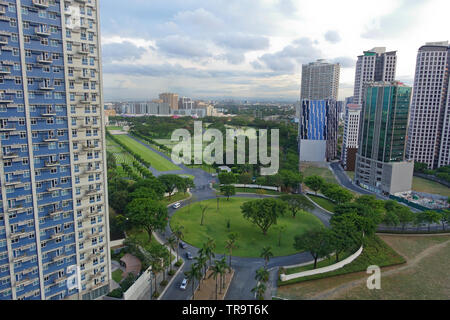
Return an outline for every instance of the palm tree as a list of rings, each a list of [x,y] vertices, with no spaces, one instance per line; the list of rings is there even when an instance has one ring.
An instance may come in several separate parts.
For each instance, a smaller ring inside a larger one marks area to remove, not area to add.
[[[226,259],[225,255],[219,262],[225,274],[226,273],[230,273],[231,271],[231,267],[227,265]],[[223,274],[221,278],[222,278],[221,285],[222,285],[222,289],[225,289],[225,275]]]
[[[267,283],[269,280],[269,271],[263,268],[261,268],[256,271],[255,281],[256,279],[258,282]]]
[[[216,244],[214,239],[210,238],[208,238],[208,240],[204,245],[202,249],[204,249],[203,251],[206,257],[209,259],[210,265],[212,265],[212,259],[215,258],[215,254],[214,251],[216,247]]]
[[[177,241],[177,262],[179,258],[179,247],[180,241],[184,238],[184,234],[183,231],[184,227],[182,226],[177,226],[174,231],[173,234],[175,237]]]
[[[155,285],[155,289],[154,296],[156,297],[157,293],[158,295],[157,280],[157,276],[162,270],[163,272],[163,268],[161,264],[161,260],[159,259],[154,259],[151,264],[152,268],[152,272],[154,275]]]
[[[231,267],[231,257],[233,253],[233,249],[237,248],[236,247],[236,238],[237,238],[236,234],[233,233],[228,236],[228,239],[225,246],[225,250],[226,248],[230,254],[230,269]]]
[[[218,300],[218,280],[220,276],[223,272],[222,268],[221,268],[220,264],[216,264],[211,268],[212,272],[209,277],[209,278],[213,277],[216,281],[216,299],[214,300]]]
[[[192,268],[187,272],[184,274],[186,275],[188,280],[192,282],[192,300],[195,300],[195,282],[196,280],[200,280],[202,277],[200,269],[200,266],[194,264],[190,267]]]
[[[265,259],[265,269],[267,269],[267,266],[270,259],[271,258],[274,256],[271,250],[273,249],[269,246],[266,247],[264,247],[261,254],[261,257]]]
[[[202,278],[206,279],[206,275],[207,261],[208,260],[207,258],[202,251],[202,248],[199,252],[199,254],[196,258],[195,256],[196,264],[199,268],[202,274]],[[203,276],[204,274],[204,278]]]
[[[259,283],[256,287],[251,290],[251,292],[255,293],[260,301],[264,299],[264,295],[267,289],[266,285],[263,283]]]
[[[175,250],[175,247],[177,243],[177,239],[172,235],[167,241],[166,244],[171,250]],[[169,266],[170,264],[169,270],[172,271],[172,254],[169,249]],[[178,260],[178,257],[177,258]]]

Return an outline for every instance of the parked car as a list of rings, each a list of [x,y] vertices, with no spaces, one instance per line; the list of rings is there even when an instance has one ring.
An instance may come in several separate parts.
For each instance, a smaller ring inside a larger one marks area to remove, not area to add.
[[[189,260],[193,260],[193,255],[189,252],[186,253],[186,258]]]
[[[178,203],[175,203],[172,207],[174,208],[172,209],[177,209],[181,207],[181,205],[178,201]]]
[[[187,248],[187,244],[183,242],[180,242],[180,246],[182,249],[186,249]]]
[[[188,280],[186,279],[184,279],[181,284],[180,287],[181,290],[186,290],[188,282]]]

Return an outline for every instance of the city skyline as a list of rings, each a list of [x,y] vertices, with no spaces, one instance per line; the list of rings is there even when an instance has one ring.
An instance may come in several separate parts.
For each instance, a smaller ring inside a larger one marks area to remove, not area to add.
[[[342,71],[339,96],[343,98],[353,95],[353,82],[357,57],[363,49],[382,46],[398,50],[398,66],[397,79],[409,85],[413,84],[415,60],[419,47],[425,42],[446,40],[444,13],[432,9],[446,4],[441,0],[421,1],[381,1],[360,8],[357,1],[351,1],[344,7],[330,1],[318,4],[301,1],[248,1],[244,3],[231,1],[201,4],[194,2],[173,1],[170,5],[157,1],[122,6],[122,2],[113,0],[101,3],[102,19],[102,36],[105,76],[105,100],[136,98],[145,99],[167,91],[204,99],[237,98],[249,99],[298,100],[302,64],[321,59],[341,63]],[[120,22],[114,15],[117,10],[121,11]],[[405,36],[413,32],[415,37]]]

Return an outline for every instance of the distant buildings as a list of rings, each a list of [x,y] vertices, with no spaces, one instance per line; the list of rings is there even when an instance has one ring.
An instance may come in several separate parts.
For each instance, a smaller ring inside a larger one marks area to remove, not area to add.
[[[301,99],[318,100],[329,99],[338,100],[338,96],[340,76],[340,65],[328,63],[324,60],[317,60],[316,62],[310,63],[302,66]]]
[[[323,162],[333,160],[337,155],[337,143],[338,117],[336,107],[336,101],[332,100],[308,100],[304,99],[300,109],[299,132],[299,140],[300,162]]]
[[[386,52],[386,48],[382,47],[378,47],[368,51],[365,51],[363,55],[359,56],[357,61],[355,79],[353,103],[356,104],[362,104],[364,100],[365,84],[370,82],[389,81],[394,81],[396,76],[396,72],[397,58],[396,51]]]
[[[360,119],[362,108],[360,105],[354,104],[349,104],[346,109],[345,120],[344,132],[342,153],[341,160],[342,165],[345,170],[350,171],[355,171],[356,155],[358,151],[359,143],[358,139],[359,137],[359,131]]]
[[[178,110],[178,101],[179,97],[177,94],[171,93],[163,93],[159,95],[160,100],[164,101],[162,102],[164,103],[168,103],[170,107],[171,110]]]
[[[355,183],[362,187],[374,192],[388,194],[394,194],[411,191],[414,166],[413,161],[406,161],[406,144],[409,112],[412,89],[398,82],[374,82],[367,84],[367,92],[361,117],[361,127],[359,149],[356,159]]]
[[[194,102],[191,98],[183,97],[179,99],[178,104],[178,109],[181,110],[189,110],[194,109]]]
[[[420,48],[418,52],[414,85],[414,94],[412,99],[410,124],[407,151],[408,158],[420,163],[426,163],[430,169],[435,169],[443,166],[450,165],[450,91],[449,87],[450,49],[448,41],[444,42],[428,43]]]

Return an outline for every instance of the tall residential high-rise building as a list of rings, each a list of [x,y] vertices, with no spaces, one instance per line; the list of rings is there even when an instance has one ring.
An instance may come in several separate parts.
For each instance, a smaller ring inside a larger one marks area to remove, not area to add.
[[[179,108],[178,102],[179,100],[179,95],[172,93],[163,93],[159,95],[160,100],[163,100],[163,103],[168,103],[170,107],[171,110],[178,110]]]
[[[365,51],[363,55],[359,56],[357,61],[355,78],[353,104],[357,104],[362,105],[364,99],[365,85],[370,82],[388,81],[394,81],[396,76],[396,72],[397,58],[396,51],[386,52],[386,48],[382,47],[378,47],[368,51]]]
[[[343,141],[343,145],[342,149],[341,162],[345,170],[350,171],[354,171],[355,167],[356,155],[358,150],[359,144],[358,137],[359,139],[359,132],[360,118],[362,109],[361,105],[354,104],[350,104],[346,106],[345,121]]]
[[[430,169],[435,169],[443,166],[450,165],[450,83],[449,79],[450,59],[450,50],[449,41],[444,42],[428,43],[420,48],[417,56],[417,60],[411,111],[410,125],[408,139],[407,154],[408,158],[420,163],[426,163]]]
[[[302,66],[301,95],[301,100],[305,99],[314,100],[322,100],[331,99],[337,101],[338,99],[339,84],[340,78],[340,64],[335,64],[327,63],[325,60],[321,59],[316,61]]]
[[[412,89],[398,82],[375,82],[367,84],[367,91],[361,118],[361,127],[359,148],[356,160],[355,182],[362,187],[375,192],[386,194],[394,194],[411,191],[414,167],[414,163],[406,160],[406,144],[410,103]]]
[[[100,43],[99,8],[98,0],[80,1],[54,0],[8,0],[0,2],[1,61],[0,72],[0,158],[0,299],[40,299],[44,300],[75,299],[95,299],[108,293],[111,279],[105,134]],[[74,284],[71,280],[81,280]]]
[[[305,100],[302,101],[300,110],[299,129],[299,150],[300,162],[323,162],[330,161],[336,158],[337,154],[338,117],[335,100]]]

